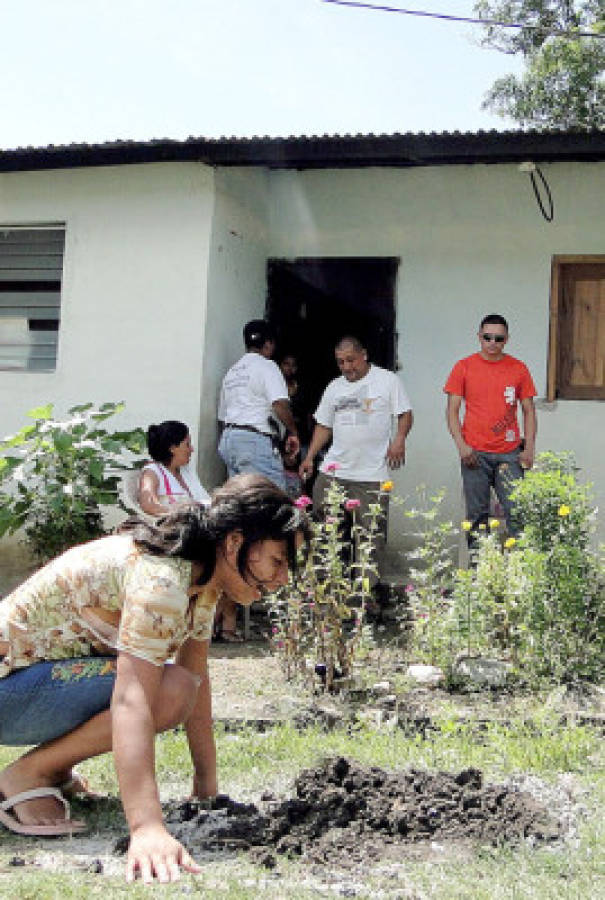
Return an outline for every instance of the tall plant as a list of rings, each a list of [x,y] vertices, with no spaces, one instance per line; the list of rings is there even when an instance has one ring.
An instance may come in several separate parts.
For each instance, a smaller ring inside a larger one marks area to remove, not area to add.
[[[72,407],[66,420],[53,419],[53,404],[32,409],[27,415],[34,421],[0,443],[0,537],[24,529],[28,545],[39,561],[46,561],[76,543],[102,535],[104,531],[101,505],[120,505],[118,490],[121,470],[130,468],[133,454],[140,454],[146,444],[142,429],[108,432],[101,424],[123,409],[125,404],[109,402],[97,407],[90,403]]]
[[[307,565],[297,579],[271,598],[273,643],[288,678],[300,677],[315,689],[335,690],[351,676],[354,662],[362,656],[372,642],[371,630],[366,623],[366,608],[371,595],[371,581],[376,572],[373,554],[382,510],[378,495],[362,522],[358,516],[359,501],[347,498],[346,492],[339,481],[333,477],[326,493],[324,518],[314,523],[313,532]],[[351,563],[352,541],[357,543],[357,560]],[[310,498],[301,497],[297,502],[301,506],[311,504]],[[391,491],[392,484],[386,481],[379,490],[386,492]],[[351,531],[345,527],[348,519],[352,519]]]

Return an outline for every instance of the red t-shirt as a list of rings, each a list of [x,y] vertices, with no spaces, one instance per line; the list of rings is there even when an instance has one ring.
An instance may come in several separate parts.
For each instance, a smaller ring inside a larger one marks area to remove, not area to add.
[[[465,442],[477,451],[500,453],[513,451],[520,444],[520,434],[517,416],[517,402],[535,396],[537,392],[528,368],[519,360],[506,354],[498,361],[486,361],[480,353],[476,353],[457,362],[453,368],[444,387],[446,393],[463,397],[465,404],[465,410],[462,431]]]

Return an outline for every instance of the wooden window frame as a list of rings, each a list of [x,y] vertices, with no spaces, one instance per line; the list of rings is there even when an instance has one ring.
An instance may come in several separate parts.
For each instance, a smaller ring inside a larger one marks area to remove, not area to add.
[[[552,256],[551,273],[550,302],[549,346],[547,370],[547,401],[552,402],[558,399],[572,399],[558,397],[557,388],[559,361],[559,315],[561,294],[562,268],[566,265],[605,265],[605,254],[593,254],[585,255],[581,254],[569,255],[565,254]],[[572,398],[578,400],[603,400],[602,396],[598,396],[596,388],[588,387],[583,390],[584,395]]]

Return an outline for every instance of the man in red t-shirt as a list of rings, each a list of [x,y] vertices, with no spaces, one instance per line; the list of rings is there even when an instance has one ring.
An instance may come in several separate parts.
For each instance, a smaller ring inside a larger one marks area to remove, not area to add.
[[[519,526],[512,519],[510,495],[516,480],[523,476],[523,470],[531,468],[534,460],[536,428],[536,419],[533,398],[536,394],[535,385],[525,364],[503,352],[509,336],[507,321],[496,313],[483,318],[479,330],[480,352],[458,361],[453,368],[443,390],[448,394],[447,423],[459,453],[468,520],[473,524],[469,536],[469,545],[473,545],[474,536],[479,525],[489,521],[490,489],[494,488],[505,513],[509,534],[516,534]],[[517,416],[519,402],[523,417],[523,442],[520,434]],[[465,404],[464,422],[460,424],[460,411],[463,399]]]

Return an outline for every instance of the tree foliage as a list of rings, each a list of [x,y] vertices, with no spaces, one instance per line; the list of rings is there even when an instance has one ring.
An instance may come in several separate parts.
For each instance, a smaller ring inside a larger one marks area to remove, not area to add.
[[[521,54],[527,67],[520,77],[511,74],[497,80],[486,95],[483,107],[512,118],[524,127],[569,128],[605,128],[605,38],[580,36],[579,31],[605,35],[605,0],[476,0],[475,11],[479,18],[521,24],[521,28],[511,29],[495,24],[484,25],[481,45],[511,55]]]

